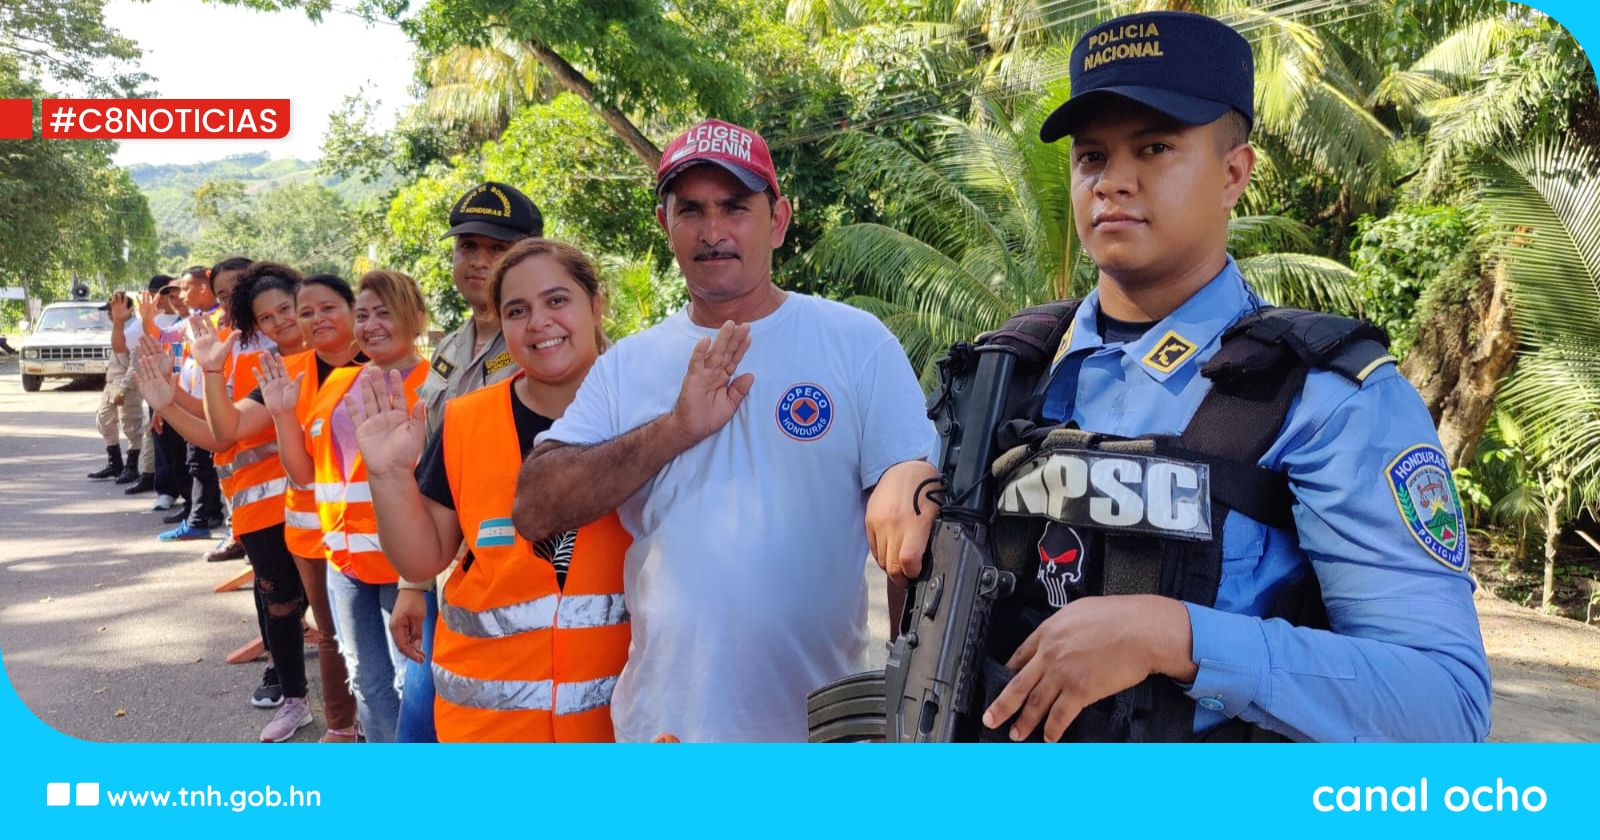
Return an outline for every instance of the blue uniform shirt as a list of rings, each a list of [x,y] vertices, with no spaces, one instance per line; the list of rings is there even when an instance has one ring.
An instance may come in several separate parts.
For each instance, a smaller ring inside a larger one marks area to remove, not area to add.
[[[1416,391],[1390,363],[1383,363],[1359,384],[1333,371],[1312,370],[1260,465],[1286,474],[1293,491],[1296,532],[1269,527],[1234,511],[1224,520],[1221,587],[1214,608],[1188,604],[1198,675],[1187,693],[1197,701],[1197,732],[1234,716],[1301,741],[1482,741],[1489,725],[1490,677],[1466,567],[1464,519],[1432,422]],[[1136,342],[1105,344],[1097,333],[1098,289],[1084,300],[1058,354],[1042,407],[1046,420],[1075,420],[1085,430],[1122,436],[1181,433],[1210,387],[1199,369],[1219,348],[1224,329],[1261,304],[1230,258],[1218,276]],[[1309,562],[1318,577],[1333,632],[1296,627],[1280,619],[1262,619],[1283,585],[1296,579]]]

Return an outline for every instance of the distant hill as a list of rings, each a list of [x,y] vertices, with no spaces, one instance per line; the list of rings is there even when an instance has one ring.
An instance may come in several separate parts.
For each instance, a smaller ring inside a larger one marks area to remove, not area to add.
[[[391,178],[371,185],[357,180],[320,175],[315,162],[289,158],[273,159],[269,153],[248,153],[207,162],[191,164],[135,164],[127,168],[131,177],[148,199],[161,241],[191,243],[200,231],[193,214],[192,190],[209,180],[235,180],[245,183],[247,192],[255,193],[291,183],[314,180],[333,190],[346,201],[354,204],[367,197],[383,193],[393,185]]]

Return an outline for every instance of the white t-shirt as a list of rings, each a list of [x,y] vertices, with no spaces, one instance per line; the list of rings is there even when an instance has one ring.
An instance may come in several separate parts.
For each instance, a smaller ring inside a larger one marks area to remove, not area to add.
[[[864,521],[867,493],[887,468],[903,461],[932,458],[937,440],[921,391],[900,344],[873,316],[842,304],[791,293],[777,311],[751,324],[750,346],[738,370],[756,376],[750,393],[728,425],[671,461],[619,509],[621,522],[634,538],[625,566],[626,600],[633,626],[629,660],[611,699],[617,740],[642,741],[668,731],[685,741],[805,741],[807,692],[866,667],[866,593],[861,568],[868,554]],[[606,441],[671,411],[695,343],[716,331],[694,325],[681,310],[654,328],[624,340],[600,357],[565,414],[541,438],[586,445]]]

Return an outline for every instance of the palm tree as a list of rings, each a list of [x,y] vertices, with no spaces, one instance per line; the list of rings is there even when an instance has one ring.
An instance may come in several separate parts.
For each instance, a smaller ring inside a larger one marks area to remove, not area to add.
[[[513,40],[502,30],[495,30],[482,46],[457,45],[429,58],[422,67],[427,89],[418,107],[426,116],[445,125],[456,126],[468,132],[473,142],[463,145],[468,146],[500,136],[516,113],[525,105],[550,100],[557,91],[553,80],[538,59]]]
[[[1600,504],[1600,152],[1558,136],[1504,154],[1478,168],[1481,202],[1502,228],[1497,258],[1503,261],[1514,307],[1513,318],[1522,344],[1515,372],[1501,392],[1501,403],[1523,429],[1524,451],[1535,464],[1545,520],[1545,606],[1551,601],[1558,529],[1579,512]]]
[[[947,346],[999,326],[1011,313],[1042,301],[1085,294],[1097,273],[1075,236],[1069,191],[1069,160],[1066,144],[1041,144],[1037,139],[1040,122],[1063,97],[1059,80],[1045,96],[1023,104],[1013,116],[994,100],[980,99],[977,117],[967,122],[943,115],[924,119],[919,127],[927,139],[920,149],[896,140],[863,133],[843,135],[829,149],[846,176],[864,185],[877,199],[883,220],[836,227],[824,235],[803,260],[807,268],[864,290],[847,301],[880,317],[902,342],[925,383],[932,383],[938,357]],[[1332,260],[1286,249],[1310,245],[1308,229],[1280,216],[1248,216],[1232,220],[1229,241],[1243,272],[1266,298],[1281,303],[1353,311],[1356,303],[1347,292],[1350,269]]]

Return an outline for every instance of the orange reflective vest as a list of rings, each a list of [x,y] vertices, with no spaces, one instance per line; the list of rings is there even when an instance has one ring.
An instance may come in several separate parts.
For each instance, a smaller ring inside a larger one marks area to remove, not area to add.
[[[324,558],[321,525],[312,488],[299,486],[290,480],[284,496],[285,543],[291,553],[299,557],[319,560]],[[317,377],[317,358],[314,350],[308,350],[282,358],[287,375],[291,381],[299,374],[304,373],[295,414],[303,430],[306,426],[319,389]]]
[[[382,552],[365,464],[359,452],[353,453],[351,473],[347,476],[334,445],[333,414],[366,367],[342,367],[330,373],[317,394],[305,432],[307,445],[315,470],[314,495],[320,523],[324,556],[340,571],[368,584],[396,583],[399,579],[398,574]],[[418,390],[429,372],[427,363],[417,363],[404,381],[407,409],[415,404]],[[350,440],[345,443],[354,448],[357,442]]]
[[[284,495],[289,482],[279,457],[275,429],[269,424],[262,432],[236,442],[234,446],[215,454],[214,459],[221,488],[230,502],[232,530],[235,535],[253,533],[285,522]],[[262,350],[231,355],[224,369],[229,394],[250,393],[256,387]]]
[[[446,472],[461,529],[473,560],[454,571],[441,593],[433,656],[435,726],[440,741],[546,742],[614,741],[609,705],[612,690],[626,661],[631,632],[623,596],[623,558],[631,540],[613,512],[555,541],[545,551],[571,552],[564,588],[558,586],[554,566],[513,529],[511,514],[517,477],[522,461],[510,400],[515,377],[456,398],[447,403],[442,434]]]

